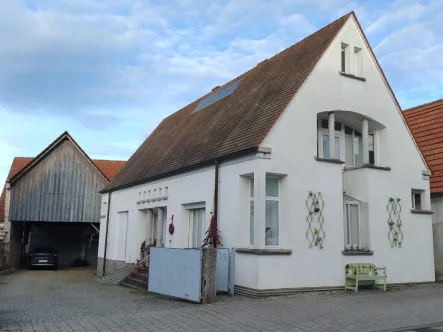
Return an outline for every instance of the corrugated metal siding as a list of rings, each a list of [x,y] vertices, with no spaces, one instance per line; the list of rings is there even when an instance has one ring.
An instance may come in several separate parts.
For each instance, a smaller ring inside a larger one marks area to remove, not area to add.
[[[70,141],[66,140],[44,159],[14,184],[11,189],[10,220],[19,221],[64,222],[100,222],[100,214],[101,196],[98,191],[103,189],[106,181],[103,176],[91,163]]]

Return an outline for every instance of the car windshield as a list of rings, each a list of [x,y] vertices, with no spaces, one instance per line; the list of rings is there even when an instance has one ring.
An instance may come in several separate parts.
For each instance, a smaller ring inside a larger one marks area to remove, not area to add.
[[[43,247],[39,248],[35,248],[34,251],[36,253],[52,253],[54,252],[54,248],[50,247]]]

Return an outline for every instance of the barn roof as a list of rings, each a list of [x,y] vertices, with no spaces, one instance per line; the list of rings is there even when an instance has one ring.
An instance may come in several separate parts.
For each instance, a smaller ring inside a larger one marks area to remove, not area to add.
[[[16,178],[29,167],[30,167],[36,162],[38,158],[41,158],[43,153],[49,152],[49,148],[54,144],[52,143],[49,147],[44,150],[38,157],[16,157],[14,158],[9,172],[7,177],[7,181],[11,181],[11,180]],[[96,167],[104,176],[108,181],[111,181],[119,171],[125,163],[125,161],[117,160],[111,160],[91,159],[92,162]],[[4,222],[5,210],[5,189],[4,187],[0,196],[0,222]],[[55,141],[56,143],[59,139],[68,135],[72,139],[69,133],[65,132]]]
[[[106,188],[105,191],[128,187],[192,168],[198,167],[240,154],[256,151],[259,146],[291,100],[303,84],[338,33],[350,17],[355,15],[351,12],[276,55],[258,64],[257,66],[222,86],[217,88],[166,118],[158,126],[132,156],[119,173]]]

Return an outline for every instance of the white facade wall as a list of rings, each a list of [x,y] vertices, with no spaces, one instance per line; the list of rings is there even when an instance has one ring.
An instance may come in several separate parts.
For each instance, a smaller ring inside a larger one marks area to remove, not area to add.
[[[163,230],[165,247],[189,247],[189,213],[186,209],[186,204],[204,203],[206,211],[204,230],[206,231],[209,226],[214,198],[215,167],[207,167],[207,168],[162,180],[118,191],[111,194],[110,222],[109,222],[107,259],[130,262],[134,262],[140,256],[140,246],[146,237],[147,230],[145,214],[141,211],[158,207],[166,208],[167,214]],[[248,190],[241,176],[251,173],[263,159],[252,159],[248,157],[237,161],[233,161],[228,164],[221,164],[219,171],[219,204],[218,225],[221,233],[223,246],[228,248],[232,247],[245,246],[249,245],[249,221],[242,226],[238,222],[240,213],[247,216],[249,206],[240,206],[240,192],[248,194]],[[139,193],[162,189],[162,193],[167,186],[168,198],[153,202],[136,204],[140,200]],[[127,243],[126,250],[122,249],[123,243],[126,236],[119,227],[118,213],[128,211]],[[106,209],[102,210],[99,257],[103,258],[106,229]],[[167,230],[173,214],[175,229],[173,236]],[[102,203],[108,202],[108,194],[103,195]],[[244,184],[242,189],[240,183]]]
[[[433,194],[431,204],[432,211],[435,214],[432,216],[433,222],[433,228],[434,250],[434,259],[436,275],[436,279],[440,282],[443,278],[443,194]]]
[[[344,266],[351,262],[368,262],[387,267],[389,283],[434,281],[434,266],[432,236],[432,216],[411,214],[411,188],[426,190],[423,205],[430,210],[429,181],[422,179],[422,172],[426,168],[390,93],[375,64],[352,17],[342,30],[261,145],[272,150],[270,159],[256,159],[220,167],[219,226],[225,247],[247,248],[249,244],[249,196],[247,182],[242,175],[255,174],[255,248],[264,248],[265,202],[265,173],[281,174],[280,201],[279,248],[293,250],[291,255],[274,255],[270,256],[236,253],[235,284],[256,289],[266,289],[341,286],[344,282]],[[127,255],[108,247],[108,259],[135,261],[140,245],[138,209],[167,205],[167,225],[172,214],[176,228],[172,237],[166,232],[165,246],[187,247],[188,229],[187,213],[183,203],[206,202],[206,228],[208,227],[213,204],[214,168],[204,170],[112,193],[110,223],[114,224],[119,211],[129,211],[128,244]],[[343,188],[342,165],[317,161],[317,114],[336,110],[355,112],[375,120],[385,127],[376,136],[376,165],[392,167],[390,171],[373,169],[359,169],[346,172],[346,188]],[[343,189],[348,195],[368,203],[370,248],[375,252],[372,256],[346,256],[341,253],[344,248]],[[305,204],[309,191],[321,192],[324,200],[325,236],[324,249],[310,248],[306,236],[308,211]],[[363,82],[339,75],[341,42],[362,48]],[[390,197],[401,199],[404,240],[402,248],[392,247],[388,239],[388,215],[386,207]],[[168,199],[158,203],[136,204],[138,193],[168,186]],[[98,257],[103,257],[102,237]],[[101,230],[105,229],[103,223],[107,218],[102,218]]]

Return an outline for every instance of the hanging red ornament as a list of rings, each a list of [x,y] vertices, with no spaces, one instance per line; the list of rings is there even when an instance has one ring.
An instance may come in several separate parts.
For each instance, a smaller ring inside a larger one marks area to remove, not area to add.
[[[175,227],[173,222],[174,216],[173,214],[171,217],[171,223],[169,225],[169,233],[172,235],[174,233]]]

